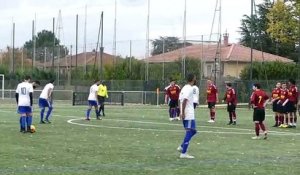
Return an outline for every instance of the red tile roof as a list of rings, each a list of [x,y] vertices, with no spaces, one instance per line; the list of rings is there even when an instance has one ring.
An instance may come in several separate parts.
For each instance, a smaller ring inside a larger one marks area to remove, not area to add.
[[[222,44],[221,51],[221,61],[224,62],[232,61],[235,62],[237,61],[242,62],[250,62],[250,50],[252,50],[248,47],[243,46],[239,44],[231,44],[227,46],[223,45]],[[189,46],[185,48],[186,57],[201,59],[203,55],[203,61],[212,62],[214,61],[216,54],[217,49],[217,45],[200,45],[195,45]],[[158,55],[153,56],[148,58],[150,63],[161,62],[172,62],[177,60],[181,58],[183,54],[183,49],[178,49],[173,51]],[[294,61],[287,58],[263,52],[253,49],[253,61],[266,61],[268,62],[273,61],[277,61],[289,63],[291,63]]]

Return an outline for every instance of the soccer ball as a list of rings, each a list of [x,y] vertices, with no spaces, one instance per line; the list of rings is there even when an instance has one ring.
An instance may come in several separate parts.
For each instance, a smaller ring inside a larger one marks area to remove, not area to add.
[[[30,132],[32,133],[36,132],[36,129],[34,125],[31,125],[30,128]]]

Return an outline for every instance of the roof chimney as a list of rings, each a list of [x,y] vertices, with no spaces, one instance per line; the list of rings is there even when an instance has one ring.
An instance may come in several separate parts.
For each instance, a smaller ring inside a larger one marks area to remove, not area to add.
[[[225,47],[228,46],[229,46],[229,34],[226,32],[223,36],[223,43]]]

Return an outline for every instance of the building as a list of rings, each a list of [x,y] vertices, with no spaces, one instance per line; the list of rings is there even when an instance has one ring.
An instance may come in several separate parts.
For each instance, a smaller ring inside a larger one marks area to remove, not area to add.
[[[229,44],[229,39],[228,34],[224,34],[223,44],[221,45],[220,62],[220,75],[224,77],[236,77],[238,78],[241,72],[245,67],[251,63],[251,48],[243,46],[239,44]],[[206,77],[212,77],[214,72],[215,60],[216,55],[217,51],[217,44],[195,44],[185,48],[186,58],[200,59],[203,67],[203,75]],[[148,58],[149,63],[173,62],[177,60],[182,58],[183,49],[178,49],[173,51],[158,55],[153,56]],[[253,61],[260,62],[270,62],[277,61],[287,63],[293,63],[293,60],[283,57],[263,52],[253,49]]]

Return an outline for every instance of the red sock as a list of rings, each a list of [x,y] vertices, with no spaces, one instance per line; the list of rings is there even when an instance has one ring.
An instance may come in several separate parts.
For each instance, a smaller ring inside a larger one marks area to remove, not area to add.
[[[259,129],[259,123],[255,123],[255,130],[256,136],[259,136],[259,131],[260,127]]]
[[[215,120],[215,112],[211,111],[210,113],[211,115],[211,119],[214,120]]]
[[[275,114],[275,124],[278,125],[279,121],[279,116]]]
[[[259,125],[262,130],[262,131],[266,131],[266,129],[264,123],[260,122]]]
[[[236,112],[234,112],[236,111],[232,112],[232,115],[233,121],[236,121]]]

